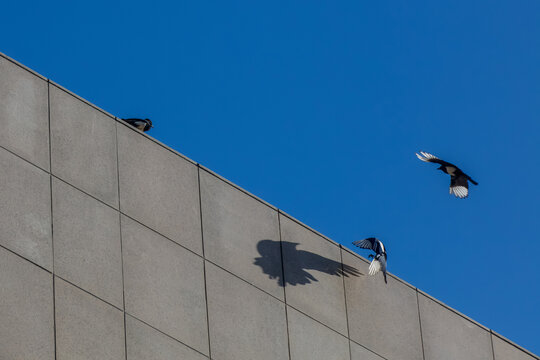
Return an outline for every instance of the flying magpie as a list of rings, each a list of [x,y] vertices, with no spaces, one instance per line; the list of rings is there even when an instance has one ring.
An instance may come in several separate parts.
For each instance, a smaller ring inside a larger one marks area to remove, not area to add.
[[[466,198],[468,195],[468,180],[475,185],[479,184],[475,181],[456,166],[448,162],[442,160],[431,154],[421,151],[420,154],[416,153],[416,156],[421,160],[425,162],[431,162],[436,163],[441,165],[438,169],[450,175],[451,181],[449,190],[450,194],[454,194],[457,198]]]
[[[148,131],[149,129],[153,127],[152,123],[153,122],[149,119],[129,118],[127,119],[121,119],[123,120],[129,124],[144,132]]]
[[[387,261],[387,254],[385,248],[383,244],[379,239],[372,237],[361,240],[358,240],[353,242],[354,245],[361,248],[373,250],[375,252],[375,256],[371,254],[367,258],[373,258],[370,264],[368,273],[371,275],[375,275],[377,272],[382,271],[384,278],[385,283],[387,283],[386,273]]]

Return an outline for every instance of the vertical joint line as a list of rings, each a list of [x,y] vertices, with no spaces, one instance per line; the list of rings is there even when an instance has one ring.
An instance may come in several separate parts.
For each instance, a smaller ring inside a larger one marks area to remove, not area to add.
[[[203,272],[204,282],[205,298],[207,321],[207,325],[208,347],[208,355],[211,360],[211,349],[210,330],[210,326],[208,300],[207,276],[206,273],[206,264],[204,244],[203,220],[202,207],[201,183],[200,178],[200,173],[201,171],[200,166],[197,162],[198,189],[199,191],[199,206],[200,218],[201,234],[201,238],[203,261]]]
[[[123,255],[123,243],[122,234],[121,227],[122,229],[121,220],[121,215],[119,211],[119,222],[120,244],[121,256],[122,278],[122,286],[123,306],[123,310],[124,332],[124,336],[125,354],[126,360],[127,360],[127,332],[126,315],[125,294],[124,270]]]
[[[124,336],[125,356],[126,360],[128,351],[127,346],[127,332],[126,315],[125,288],[124,273],[123,250],[122,223],[120,197],[120,190],[119,159],[118,132],[118,125],[115,117],[115,130],[116,146],[117,178],[118,200],[118,211],[119,227],[118,229],[119,233],[121,256],[121,265],[122,287],[123,313],[124,331]]]
[[[347,335],[349,346],[349,355],[351,360],[352,360],[351,342],[350,337],[349,321],[348,314],[348,310],[347,299],[345,281],[345,274],[343,258],[343,250],[341,244],[339,246],[340,254],[342,277],[344,296],[345,309],[346,319],[347,331]]]
[[[201,184],[200,177],[200,173],[201,171],[200,166],[197,162],[197,170],[198,182],[199,202],[200,223],[201,231],[201,237],[202,251],[203,259],[205,259],[204,234],[203,236],[203,224],[202,203]]]
[[[51,116],[50,95],[50,82],[51,81],[47,80],[47,104],[48,120],[49,142],[48,140],[49,150],[49,172],[52,176],[52,138],[51,133],[52,135],[51,126]]]
[[[287,303],[286,297],[286,293],[285,289],[286,285],[285,273],[284,258],[282,241],[281,228],[281,215],[279,209],[277,212],[279,237],[280,251],[281,261],[282,279],[282,283],[284,298],[284,302]]]
[[[419,322],[420,330],[421,342],[423,358],[425,360],[425,354],[424,345],[423,334],[421,318],[419,303],[419,295],[418,290],[416,287],[415,289],[417,300],[417,305]]]
[[[52,276],[53,294],[53,325],[54,345],[54,355],[56,360],[57,358],[57,342],[56,319],[56,307],[55,300],[56,296],[55,291],[55,276],[53,272]]]
[[[47,79],[47,107],[48,113],[49,147],[49,168],[50,190],[50,205],[51,227],[51,235],[52,267],[52,272],[54,276],[54,235],[53,212],[53,201],[52,168],[52,149],[51,122],[50,99],[50,83]]]
[[[51,122],[50,81],[51,80],[47,79],[47,105],[48,127],[49,159],[49,169],[50,191],[50,198],[51,234],[51,238],[52,280],[52,292],[53,300],[52,298],[53,308],[53,326],[54,348],[54,356],[57,360],[57,337],[56,314],[56,293],[54,263],[55,263],[54,254],[54,228],[53,221],[54,217],[53,210],[53,206],[52,163],[52,139]]]
[[[289,359],[291,359],[291,352],[290,337],[288,319],[288,307],[287,303],[285,287],[286,287],[284,259],[283,252],[282,238],[281,227],[281,217],[280,212],[281,211],[277,210],[278,228],[279,235],[280,251],[281,261],[282,277],[284,300],[285,313],[286,325],[287,337],[288,351]]]
[[[490,328],[489,334],[490,332],[490,337],[492,352],[492,356],[493,360],[495,360],[495,356],[493,340],[493,333],[491,329]]]
[[[119,166],[120,168],[119,159],[119,147],[118,142],[119,144],[118,135],[118,122],[115,117],[114,126],[115,124],[115,129],[116,155],[117,175],[117,181],[118,201],[118,211],[121,212],[120,187],[120,175]]]

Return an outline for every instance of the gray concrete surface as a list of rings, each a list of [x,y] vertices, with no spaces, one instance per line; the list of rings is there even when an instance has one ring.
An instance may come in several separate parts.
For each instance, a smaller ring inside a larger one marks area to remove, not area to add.
[[[422,358],[422,348],[416,291],[392,277],[388,276],[388,284],[384,283],[383,277],[380,273],[373,276],[367,275],[368,267],[368,262],[347,251],[343,251],[343,263],[358,269],[362,275],[358,277],[345,277],[345,283],[350,335],[352,340],[368,348],[389,360],[414,360]]]
[[[125,358],[125,345],[123,312],[88,293],[66,282],[59,278],[55,278],[55,305],[56,327],[56,344],[57,360],[117,360]]]
[[[291,360],[349,360],[350,358],[348,338],[292,308],[288,307],[287,312]]]
[[[197,360],[384,360],[535,360],[539,358],[391,275],[386,285],[381,275],[366,277],[367,261],[280,211],[148,136],[116,120],[112,115],[0,54],[0,181],[3,185],[0,191],[0,360],[170,360],[174,359]],[[50,115],[46,98],[50,97]]]
[[[280,215],[281,233],[283,248],[284,276],[286,285],[285,289],[286,293],[287,303],[344,335],[347,336],[347,322],[345,304],[345,297],[343,281],[340,248],[285,216]]]
[[[381,357],[376,354],[357,344],[351,341],[350,346],[351,344],[351,360],[383,360],[385,359]]]
[[[480,360],[492,360],[493,358],[490,335],[488,331],[467,319],[454,312],[422,294],[418,295],[424,350],[426,360],[450,360],[457,359]]]
[[[114,207],[118,208],[118,187],[115,120],[55,86],[51,85],[49,90],[50,94],[51,172],[65,181]]]
[[[199,353],[176,340],[160,332],[138,320],[128,315],[126,318],[127,354],[127,360],[204,360],[208,358]]]
[[[119,308],[123,308],[122,261],[121,254],[120,227],[119,212],[58,179],[54,178],[52,185],[53,200],[54,264],[56,274]]]
[[[53,287],[52,275],[46,271],[7,250],[0,248],[0,359],[41,360],[54,360],[54,340]]]
[[[287,330],[285,310],[285,305],[280,301],[240,279],[210,263],[206,261],[206,277],[208,296],[208,305],[211,351],[212,358],[218,360],[288,360]]]
[[[517,347],[501,338],[496,335],[492,335],[494,358],[496,360],[535,360],[535,358]]]
[[[135,131],[122,124],[118,124],[119,167],[121,206],[122,212],[132,217],[163,235],[202,255],[202,240],[200,220],[200,206],[197,167],[184,159]]]
[[[2,187],[0,193],[0,244],[35,263],[47,269],[52,270],[51,207],[50,178],[49,174],[5,150],[0,148],[0,183]]]
[[[201,200],[205,256],[209,260],[221,266],[280,299],[284,299],[283,285],[279,283],[282,273],[281,253],[279,243],[279,229],[277,211],[271,208],[205,171],[200,171]],[[261,266],[261,270],[254,266],[254,261]],[[265,247],[265,243],[271,243],[275,246]]]
[[[48,171],[49,167],[49,131],[48,108],[48,85],[46,81],[0,56],[0,116],[2,127],[0,134],[0,145],[27,160]]]
[[[125,289],[125,304],[127,312],[203,353],[208,355],[208,343],[203,264],[202,258],[127,217],[122,216],[122,231]]]

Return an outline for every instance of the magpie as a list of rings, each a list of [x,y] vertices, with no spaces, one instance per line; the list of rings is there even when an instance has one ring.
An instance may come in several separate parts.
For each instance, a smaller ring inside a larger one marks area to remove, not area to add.
[[[437,169],[442,171],[445,173],[450,175],[451,179],[449,193],[454,195],[459,198],[464,198],[468,197],[468,181],[475,185],[479,184],[471,178],[455,165],[448,162],[442,160],[431,154],[424,152],[420,151],[420,154],[416,153],[416,156],[421,160],[425,162],[431,162],[436,163],[442,165]]]
[[[153,127],[152,123],[153,122],[149,119],[129,118],[127,119],[121,119],[123,120],[129,124],[144,132],[148,131],[149,129]]]
[[[379,239],[372,237],[361,240],[353,241],[353,245],[361,248],[373,250],[375,252],[375,256],[371,254],[367,258],[373,258],[370,264],[368,274],[371,275],[375,275],[377,272],[382,271],[384,278],[385,283],[387,283],[386,271],[387,263],[387,254],[385,248],[383,244]]]

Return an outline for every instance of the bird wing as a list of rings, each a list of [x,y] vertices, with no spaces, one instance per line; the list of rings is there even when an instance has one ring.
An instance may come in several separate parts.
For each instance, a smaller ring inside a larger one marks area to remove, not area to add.
[[[449,190],[450,194],[454,194],[456,197],[461,198],[466,198],[468,195],[468,185],[467,176],[463,173],[456,176],[451,176],[451,182]]]
[[[129,118],[127,119],[123,119],[123,120],[131,125],[133,125],[137,123],[137,122],[141,120],[139,119]]]
[[[142,131],[147,131],[151,128],[153,127],[152,123],[150,119],[131,118],[127,118],[125,119],[121,119],[133,126],[138,128]]]
[[[376,246],[377,239],[372,237],[368,238],[361,240],[354,241],[353,244],[354,245],[358,247],[366,249],[375,250]]]
[[[416,153],[416,156],[421,160],[425,162],[431,162],[440,164],[446,166],[454,166],[455,168],[455,165],[440,159],[437,157],[429,153],[420,151],[420,154]]]
[[[381,269],[381,263],[379,260],[379,259],[374,258],[371,262],[368,270],[368,274],[370,275],[374,275],[380,271]]]

